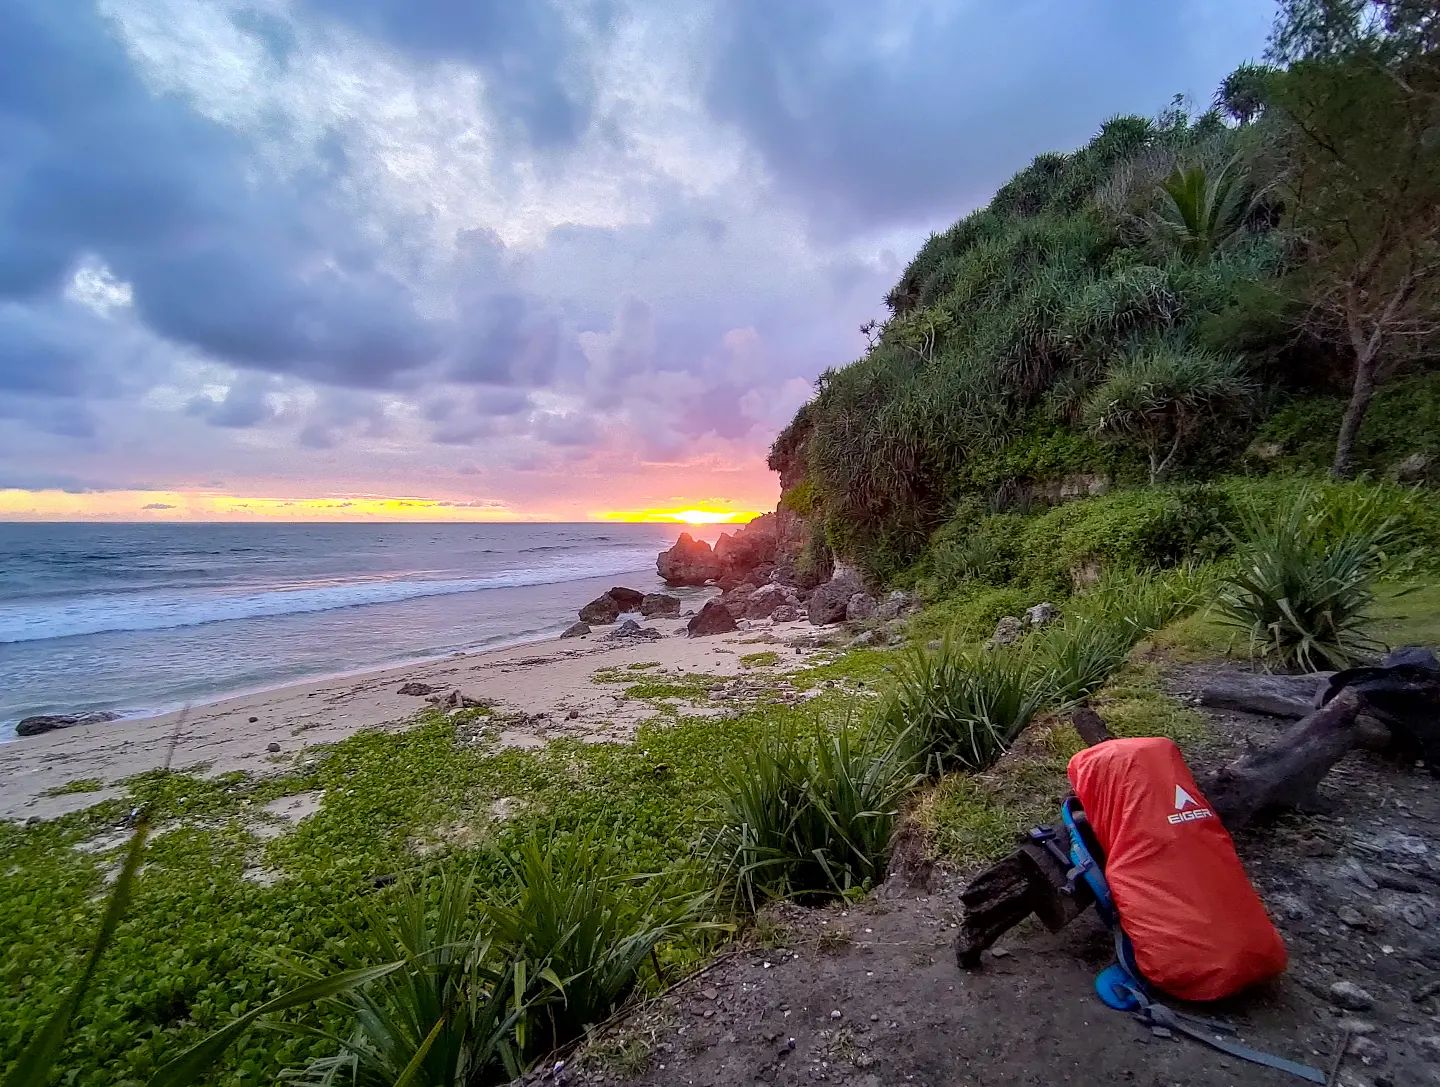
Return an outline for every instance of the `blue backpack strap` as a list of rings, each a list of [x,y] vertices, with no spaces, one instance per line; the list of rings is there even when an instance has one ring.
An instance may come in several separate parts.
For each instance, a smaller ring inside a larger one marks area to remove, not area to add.
[[[1102,866],[1091,853],[1081,828],[1086,819],[1079,798],[1071,796],[1062,803],[1061,817],[1070,839],[1069,857],[1072,865],[1067,872],[1067,888],[1073,893],[1076,878],[1083,880],[1094,896],[1096,911],[1114,936],[1117,961],[1095,977],[1095,990],[1102,1002],[1112,1009],[1133,1012],[1139,1021],[1162,1033],[1178,1032],[1212,1048],[1246,1061],[1276,1069],[1313,1083],[1324,1084],[1328,1079],[1321,1070],[1256,1050],[1223,1035],[1234,1033],[1235,1028],[1222,1022],[1177,1012],[1155,1000],[1148,990],[1135,958],[1133,945],[1122,928]],[[1060,849],[1052,842],[1047,845],[1058,854]],[[1030,837],[1038,841],[1035,830]]]

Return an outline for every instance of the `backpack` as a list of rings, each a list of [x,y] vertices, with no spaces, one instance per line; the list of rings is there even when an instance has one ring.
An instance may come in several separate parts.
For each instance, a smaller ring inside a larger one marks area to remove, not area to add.
[[[1069,837],[1069,886],[1082,879],[1093,895],[1097,912],[1114,936],[1117,961],[1095,978],[1096,993],[1108,1007],[1129,1012],[1162,1034],[1179,1032],[1229,1054],[1323,1084],[1327,1077],[1319,1070],[1246,1047],[1222,1036],[1235,1030],[1223,1022],[1173,1011],[1155,999],[1157,992],[1190,1002],[1221,999],[1279,975],[1286,967],[1286,949],[1247,876],[1227,832],[1194,779],[1176,744],[1165,738],[1110,739],[1076,753],[1067,770],[1074,794],[1062,804],[1061,818]],[[1036,828],[1030,839],[1060,854],[1052,831]]]

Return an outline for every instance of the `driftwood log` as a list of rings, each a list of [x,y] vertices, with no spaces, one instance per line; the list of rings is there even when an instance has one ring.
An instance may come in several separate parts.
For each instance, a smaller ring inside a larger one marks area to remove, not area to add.
[[[1342,689],[1325,705],[1287,728],[1272,744],[1254,748],[1221,769],[1196,777],[1218,817],[1232,831],[1244,826],[1261,813],[1306,802],[1329,769],[1357,744],[1356,720],[1365,700],[1358,690]],[[976,876],[960,894],[964,915],[957,943],[957,961],[964,968],[979,966],[981,953],[1032,913],[1053,932],[1066,925],[1094,901],[1082,881],[1066,892],[1066,867],[1045,848],[1027,843]],[[1085,707],[1074,714],[1071,720],[1088,746],[1111,738],[1099,715]],[[1061,822],[1051,826],[1061,850],[1068,853],[1069,836]]]

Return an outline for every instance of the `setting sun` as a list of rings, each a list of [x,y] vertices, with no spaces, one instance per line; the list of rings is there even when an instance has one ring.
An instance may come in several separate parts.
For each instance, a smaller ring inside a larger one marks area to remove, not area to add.
[[[727,509],[715,504],[700,504],[694,507],[678,509],[651,508],[636,510],[598,511],[591,515],[594,520],[663,523],[678,523],[696,525],[735,524],[748,522],[760,515],[760,511]]]

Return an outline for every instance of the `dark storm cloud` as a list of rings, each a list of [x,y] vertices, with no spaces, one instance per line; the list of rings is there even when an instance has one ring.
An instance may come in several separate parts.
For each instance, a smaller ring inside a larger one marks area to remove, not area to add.
[[[917,14],[915,7],[829,2],[778,4],[770,0],[728,0],[721,4],[718,44],[707,97],[714,115],[737,126],[760,152],[782,187],[807,210],[822,233],[841,233],[859,224],[923,222],[982,203],[999,184],[1038,152],[1072,148],[1115,111],[1151,113],[1178,91],[1208,95],[1221,74],[1188,54],[1205,19],[1227,17],[1196,0],[1156,3],[1152,0],[1036,0],[960,5]],[[1250,14],[1233,7],[1237,22],[1269,20],[1270,6],[1253,2]],[[909,23],[910,31],[898,48],[891,35]],[[1197,77],[1211,82],[1192,88],[1186,84]]]
[[[223,398],[217,401],[202,397],[192,400],[189,405],[190,413],[202,417],[213,426],[245,430],[271,421],[279,414],[268,398],[269,386],[266,381],[246,378],[238,381],[229,388]]]
[[[0,64],[0,139],[7,151],[0,173],[0,296],[35,297],[54,291],[82,253],[95,252],[133,289],[135,307],[151,329],[241,365],[341,384],[379,386],[428,360],[438,349],[433,333],[416,315],[407,290],[377,270],[375,256],[354,247],[317,192],[256,180],[244,141],[198,116],[175,97],[156,97],[141,83],[111,30],[89,6],[20,0],[0,6],[0,41],[7,44],[5,63]]]
[[[555,5],[539,0],[307,0],[308,7],[351,25],[368,36],[428,60],[457,60],[477,66],[487,77],[487,100],[503,121],[517,126],[536,147],[555,148],[573,145],[591,121],[593,90],[578,59],[577,43]]]

